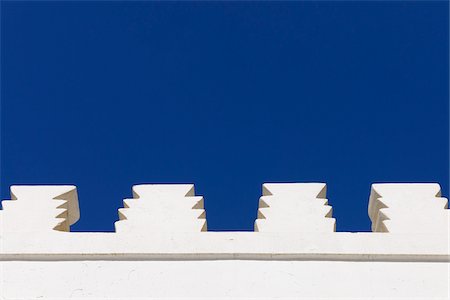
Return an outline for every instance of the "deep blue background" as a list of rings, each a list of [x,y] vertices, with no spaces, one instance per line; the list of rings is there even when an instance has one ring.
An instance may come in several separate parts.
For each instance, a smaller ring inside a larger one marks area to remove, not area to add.
[[[131,185],[141,183],[195,183],[198,194],[205,196],[209,230],[252,230],[263,182],[319,181],[328,183],[328,194],[340,231],[370,230],[367,207],[370,184],[374,182],[439,182],[448,197],[449,168],[448,37],[448,2],[244,2],[98,2],[3,2],[1,26],[2,73],[1,196],[9,199],[9,184],[64,183],[78,185],[82,217],[73,230],[112,230],[122,198],[131,197]]]

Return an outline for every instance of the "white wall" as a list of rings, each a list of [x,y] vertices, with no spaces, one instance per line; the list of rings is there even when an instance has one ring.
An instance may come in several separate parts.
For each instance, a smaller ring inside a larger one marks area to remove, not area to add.
[[[373,185],[368,209],[376,232],[362,233],[334,232],[334,221],[325,193],[325,184],[265,184],[256,228],[260,232],[206,232],[206,217],[203,207],[203,198],[195,196],[192,185],[160,186],[156,185],[134,187],[134,198],[126,200],[114,233],[68,233],[69,228],[79,217],[76,189],[72,186],[33,186],[12,188],[12,201],[3,201],[4,210],[0,212],[0,296],[4,299],[110,299],[205,298],[328,299],[450,299],[450,220],[447,199],[440,197],[439,186],[435,184],[407,185]]]
[[[193,298],[204,297],[216,298],[239,297],[253,297],[274,298],[283,297],[316,299],[316,297],[333,298],[346,297],[382,298],[391,299],[399,297],[432,299],[437,296],[446,299],[449,295],[449,265],[444,263],[402,262],[289,261],[239,260],[224,260],[156,261],[38,261],[2,262],[3,278],[2,294],[6,299],[77,298],[108,298],[127,299],[137,297],[189,297]]]

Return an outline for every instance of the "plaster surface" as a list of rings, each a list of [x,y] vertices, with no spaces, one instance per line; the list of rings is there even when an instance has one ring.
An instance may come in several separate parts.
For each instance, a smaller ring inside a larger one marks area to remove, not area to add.
[[[124,208],[120,210],[115,233],[70,233],[70,225],[79,219],[77,192],[75,186],[12,186],[11,199],[2,202],[4,208],[0,213],[0,296],[4,299],[124,299],[196,298],[327,299],[450,299],[450,217],[446,199],[440,196],[440,189],[438,184],[373,184],[368,209],[374,232],[357,233],[335,232],[335,221],[326,197],[326,185],[321,183],[297,183],[293,184],[264,184],[254,232],[207,232],[207,215],[203,208],[203,198],[195,195],[193,185],[141,185],[133,187],[133,199],[124,199]]]

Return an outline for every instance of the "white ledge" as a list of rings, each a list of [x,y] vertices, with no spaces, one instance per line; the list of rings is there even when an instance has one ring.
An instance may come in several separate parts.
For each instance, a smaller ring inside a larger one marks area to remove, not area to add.
[[[167,233],[131,236],[108,233],[76,233],[56,232],[51,235],[31,236],[23,232],[0,236],[2,246],[0,250],[1,260],[112,260],[133,260],[138,259],[151,260],[166,259],[170,260],[187,259],[201,260],[220,259],[305,260],[400,261],[427,261],[446,262],[450,261],[449,235],[364,233],[337,233],[292,235],[288,233],[222,232],[180,233]]]

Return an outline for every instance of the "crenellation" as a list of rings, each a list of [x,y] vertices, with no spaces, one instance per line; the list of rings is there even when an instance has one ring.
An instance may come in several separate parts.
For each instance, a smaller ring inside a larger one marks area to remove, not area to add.
[[[137,185],[133,187],[133,198],[123,200],[124,208],[118,209],[119,219],[115,224],[116,232],[120,233],[151,232],[155,231],[162,232],[198,232],[207,230],[206,215],[203,205],[203,197],[199,196],[195,196],[194,185],[172,185],[150,184],[148,185]]]
[[[38,232],[53,231],[70,231],[70,226],[78,220],[80,215],[79,211],[77,194],[75,186],[53,185],[55,186],[36,186],[11,186],[11,200],[2,201],[3,213],[0,217],[2,218],[1,226],[3,231],[34,231]]]
[[[4,210],[0,211],[0,298],[11,299],[217,299],[425,299],[448,299],[450,287],[450,247],[450,222],[446,199],[440,196],[440,185],[420,184],[373,184],[369,205],[369,215],[373,222],[373,232],[335,232],[335,222],[326,195],[326,185],[322,183],[264,184],[254,232],[206,232],[206,216],[203,197],[196,195],[192,184],[171,185],[147,184],[133,186],[133,198],[124,200],[116,225],[116,232],[67,232],[79,216],[77,193],[75,186],[12,186],[12,200],[3,201]]]
[[[403,233],[416,232],[432,232],[447,231],[450,224],[450,214],[448,208],[448,200],[440,196],[440,186],[437,184],[406,184],[373,184],[369,201],[369,216],[372,221],[372,231],[377,232]]]
[[[195,196],[194,184],[141,184],[132,187],[133,198],[123,200],[123,207],[118,210],[119,219],[115,224],[116,232],[128,234],[150,232],[207,232],[207,221],[203,196]],[[447,198],[441,197],[439,185],[430,183],[416,184],[394,183],[396,184],[372,184],[368,210],[373,232],[393,233],[448,232],[450,221]],[[332,216],[332,209],[326,197],[326,183],[265,183],[262,188],[257,217],[255,221],[255,232],[335,233],[336,221]],[[0,213],[1,226],[4,231],[46,232],[51,231],[70,231],[70,226],[78,220],[80,215],[76,187],[67,185],[45,186],[35,185],[31,186],[11,186],[11,200],[2,201],[3,209]]]
[[[258,216],[255,222],[255,231],[262,232],[335,232],[335,220],[332,216],[332,207],[328,205],[328,201],[326,198],[326,184],[320,183],[279,183],[275,184],[263,184],[263,195],[260,199],[259,203]]]

